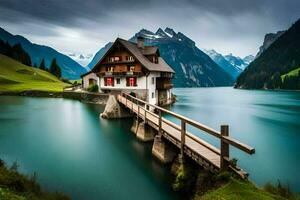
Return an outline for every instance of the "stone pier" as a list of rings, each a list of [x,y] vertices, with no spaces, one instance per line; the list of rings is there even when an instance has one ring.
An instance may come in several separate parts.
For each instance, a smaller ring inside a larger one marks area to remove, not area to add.
[[[124,107],[119,104],[115,95],[109,95],[105,108],[103,113],[100,114],[101,117],[106,119],[110,119],[123,118],[130,117],[133,115],[127,111]]]
[[[168,163],[172,162],[177,154],[176,153],[163,139],[161,135],[156,135],[154,139],[154,141],[152,149],[152,154],[157,158],[163,163]]]
[[[152,141],[154,138],[156,133],[154,129],[143,121],[136,119],[136,121],[135,119],[131,128],[131,131],[135,134],[138,139],[145,142],[150,141]]]

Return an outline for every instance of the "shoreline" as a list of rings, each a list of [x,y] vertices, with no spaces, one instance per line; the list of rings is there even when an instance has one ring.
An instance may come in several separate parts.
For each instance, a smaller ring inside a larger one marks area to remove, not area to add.
[[[32,90],[29,90],[25,91],[6,91],[0,92],[0,96],[19,96],[28,97],[55,98],[59,98],[72,99],[81,101],[85,103],[89,103],[102,105],[106,105],[106,103],[108,99],[109,94],[102,94],[86,92],[63,91],[46,91]]]

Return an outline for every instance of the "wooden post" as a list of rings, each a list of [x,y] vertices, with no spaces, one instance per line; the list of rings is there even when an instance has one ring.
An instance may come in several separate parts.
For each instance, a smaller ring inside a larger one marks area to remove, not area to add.
[[[228,166],[228,161],[224,158],[229,158],[229,144],[225,143],[223,137],[224,136],[229,136],[229,126],[227,125],[221,125],[221,159],[220,157],[221,161],[220,166],[221,170],[226,170]]]
[[[137,112],[137,120],[139,120],[139,111],[140,113],[139,109],[140,111],[139,102],[137,102],[138,111]]]
[[[181,141],[180,154],[179,159],[180,157],[180,162],[182,163],[184,159],[184,149],[185,143],[186,127],[186,122],[183,120],[181,120]]]
[[[161,137],[162,134],[162,117],[161,110],[158,110],[159,118],[159,132],[158,132]]]

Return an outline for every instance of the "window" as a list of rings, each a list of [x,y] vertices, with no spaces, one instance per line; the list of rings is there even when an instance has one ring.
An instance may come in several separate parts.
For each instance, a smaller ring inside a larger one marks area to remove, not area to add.
[[[107,72],[113,72],[114,71],[114,67],[106,67]]]
[[[128,77],[126,80],[126,85],[132,87],[137,86],[137,78],[135,77]]]
[[[112,77],[105,77],[104,80],[104,85],[107,86],[114,86],[114,78]]]
[[[151,82],[154,86],[155,83],[155,79],[156,78],[152,77]]]
[[[125,57],[126,61],[134,61],[134,60],[133,56],[127,56]]]
[[[130,66],[130,71],[133,72],[135,68],[135,66]]]
[[[109,57],[109,62],[116,62],[121,61],[121,56],[111,56],[113,57]]]
[[[155,98],[155,94],[156,93],[152,92],[152,98]]]
[[[116,80],[116,84],[120,84],[120,78],[117,78]]]

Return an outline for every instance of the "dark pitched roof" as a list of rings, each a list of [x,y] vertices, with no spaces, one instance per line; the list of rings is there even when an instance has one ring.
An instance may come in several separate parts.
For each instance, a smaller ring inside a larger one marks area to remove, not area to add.
[[[120,42],[128,51],[132,53],[135,58],[146,68],[150,71],[165,72],[175,73],[175,72],[160,56],[158,59],[158,63],[153,63],[146,58],[145,56],[147,55],[151,55],[155,54],[158,50],[158,46],[146,46],[143,48],[138,48],[136,43],[135,43],[119,38],[118,37],[110,49],[113,48],[113,47],[116,42]],[[106,56],[110,50],[108,50],[105,55],[101,58],[91,71],[85,74],[81,75],[82,76],[86,75],[93,71],[95,69],[96,69],[98,64],[102,62],[102,61]]]
[[[159,58],[158,63],[153,63],[147,59],[143,53],[144,50],[147,49],[147,47],[143,49],[137,47],[137,44],[129,41],[118,38],[116,41],[118,41],[124,45],[136,58],[142,65],[150,71],[154,71],[167,72],[175,73],[173,69],[160,57]],[[149,46],[149,50],[145,50],[150,52],[156,49],[154,48],[158,49],[158,47],[152,47],[154,46],[150,47]]]
[[[144,46],[143,50],[142,48],[141,50],[143,55],[152,55],[157,53],[158,51],[158,47],[156,46]]]

